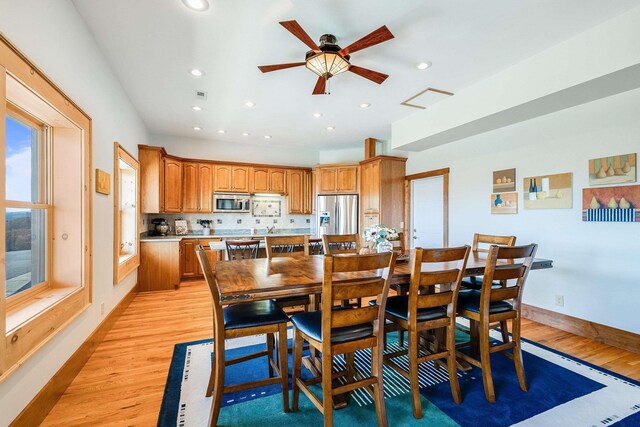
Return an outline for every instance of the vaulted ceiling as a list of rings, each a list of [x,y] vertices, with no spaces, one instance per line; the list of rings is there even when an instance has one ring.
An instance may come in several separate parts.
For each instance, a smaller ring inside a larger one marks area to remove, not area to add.
[[[455,93],[520,61],[638,5],[637,0],[617,0],[613,2],[598,0],[455,0],[348,0],[329,0],[312,2],[303,0],[209,0],[211,6],[205,13],[187,9],[180,0],[73,0],[76,7],[92,31],[112,67],[151,133],[230,142],[243,142],[317,150],[353,147],[369,136],[384,140],[390,138],[390,123],[417,111],[399,103],[429,87]],[[354,53],[351,63],[391,75],[381,86],[351,73],[344,73],[331,79],[331,95],[311,95],[317,77],[303,67],[262,74],[256,66],[271,64],[303,61],[307,47],[277,23],[286,20],[297,20],[315,41],[324,33],[334,34],[342,47],[385,24],[395,36],[391,41]],[[426,95],[415,102],[426,106],[444,97]],[[428,61],[434,64],[427,70],[416,70],[416,64]],[[188,72],[195,67],[206,74],[198,79]],[[196,91],[207,91],[207,101],[196,99]],[[360,108],[361,103],[371,103],[370,108]],[[252,109],[245,104],[248,100],[256,104]],[[193,111],[192,106],[202,107],[202,111]]]

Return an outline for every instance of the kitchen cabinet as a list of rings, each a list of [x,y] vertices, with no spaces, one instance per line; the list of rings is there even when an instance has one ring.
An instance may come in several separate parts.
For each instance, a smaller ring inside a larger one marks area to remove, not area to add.
[[[358,193],[358,165],[344,164],[342,165],[323,165],[316,167],[317,190],[318,194],[339,194],[343,193],[354,194]]]
[[[141,292],[176,289],[180,283],[180,252],[181,250],[179,241],[171,242],[156,241],[158,242],[141,242],[140,247],[140,265],[138,271],[138,290]]]
[[[288,171],[288,189],[289,211],[290,214],[312,214],[312,173],[307,170],[296,170],[292,169]]]
[[[251,187],[251,193],[262,193],[283,194],[287,194],[287,172],[285,169],[261,167],[253,167],[253,177]]]
[[[178,160],[168,157],[163,158],[164,168],[164,178],[162,187],[164,191],[164,207],[163,212],[172,213],[180,213],[182,208],[182,162]]]
[[[139,146],[138,154],[140,166],[140,207],[141,213],[159,213],[164,211],[164,191],[163,189],[164,171],[163,157],[164,149],[156,147]]]
[[[233,192],[250,193],[250,170],[254,168],[247,166],[239,166],[219,164],[215,166],[215,181],[214,188],[216,192]]]
[[[261,168],[253,167],[253,178],[252,193],[268,193],[270,190],[270,183],[269,168]]]
[[[404,209],[404,183],[406,158],[387,156],[378,156],[373,158],[360,162],[360,171],[361,175],[360,186],[360,200],[361,222],[363,228],[371,225],[382,224],[402,230],[400,225],[403,221]]]
[[[195,251],[198,244],[202,245],[212,267],[215,261],[219,260],[219,251],[211,251],[209,247],[209,242],[222,240],[218,238],[204,238],[200,239],[184,238],[180,243],[180,277],[183,279],[190,279],[203,277],[203,273],[201,268]]]
[[[212,212],[212,166],[209,164],[189,162],[183,162],[182,212],[188,213]]]

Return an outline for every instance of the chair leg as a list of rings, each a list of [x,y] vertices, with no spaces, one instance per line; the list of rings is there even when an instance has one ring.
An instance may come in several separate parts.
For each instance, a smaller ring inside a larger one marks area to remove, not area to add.
[[[495,403],[495,396],[492,377],[490,360],[489,325],[487,324],[481,324],[479,334],[480,343],[479,341],[480,351],[480,357],[482,369],[483,382],[486,399],[491,403]]]
[[[448,351],[447,364],[451,390],[453,399],[456,404],[460,404],[462,401],[459,383],[457,373],[457,365],[455,349],[455,337],[456,331],[455,320],[451,325],[447,327],[446,346]]]
[[[329,427],[333,426],[332,415],[333,406],[332,391],[332,366],[333,364],[332,355],[328,344],[323,345],[322,358],[322,391],[323,397],[322,401],[324,420],[324,426]]]
[[[422,412],[420,398],[418,375],[418,362],[417,360],[419,355],[418,350],[418,343],[419,338],[418,333],[414,330],[409,329],[408,334],[408,340],[409,350],[408,354],[409,364],[409,371],[410,383],[412,402],[413,414],[416,419],[422,418]]]
[[[211,372],[208,384],[206,393],[206,397],[211,397],[213,392],[215,381],[216,363],[216,359],[215,342],[213,343],[212,358],[212,365]]]
[[[214,342],[215,368],[215,374],[212,404],[210,413],[209,424],[211,426],[216,426],[218,420],[224,388],[225,370],[225,339],[216,339]]]
[[[266,342],[268,357],[268,361],[272,360],[274,351],[274,337],[271,333],[267,333],[269,334],[266,334]],[[268,375],[271,379],[274,375],[272,364],[268,362]]]
[[[378,425],[379,426],[387,427],[388,425],[384,395],[382,365],[382,360],[383,360],[379,345],[379,344],[371,349],[372,355],[372,376],[376,378],[377,382],[373,385],[374,391],[374,395]]]
[[[506,320],[502,320],[504,321],[500,321],[500,326],[502,338],[503,343],[508,343],[509,341],[509,337],[508,324]]]
[[[513,358],[516,371],[521,389],[526,392],[528,391],[523,363],[522,353],[521,348],[521,340],[520,331],[521,327],[520,322],[520,317],[512,320],[512,339],[514,344],[513,351]]]
[[[398,344],[400,347],[404,347],[404,330],[400,330],[399,332],[398,330]],[[401,296],[407,295],[408,291],[406,288],[402,287],[398,290],[397,294]]]
[[[350,352],[345,354],[345,362],[347,374],[347,383],[351,383],[353,381],[355,372],[354,365],[355,358],[353,352]]]
[[[299,334],[297,330],[294,326],[294,345],[293,362],[294,364],[292,376],[293,400],[293,412],[297,412],[298,408],[299,394],[299,387],[296,380],[300,378],[301,373],[302,355],[303,339],[300,333]]]
[[[289,400],[288,377],[288,354],[287,349],[288,345],[287,334],[287,324],[282,322],[279,326],[278,336],[279,362],[280,375],[282,380],[283,403],[284,413],[289,412]]]
[[[477,357],[478,353],[479,330],[479,326],[477,321],[470,319],[470,342],[471,340],[470,355],[473,357]]]

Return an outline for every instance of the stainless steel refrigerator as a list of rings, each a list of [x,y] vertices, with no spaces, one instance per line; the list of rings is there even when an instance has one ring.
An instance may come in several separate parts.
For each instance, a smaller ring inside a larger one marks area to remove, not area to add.
[[[319,195],[317,199],[317,220],[316,222],[318,238],[325,234],[358,234],[358,228],[359,213],[358,202],[358,195]]]

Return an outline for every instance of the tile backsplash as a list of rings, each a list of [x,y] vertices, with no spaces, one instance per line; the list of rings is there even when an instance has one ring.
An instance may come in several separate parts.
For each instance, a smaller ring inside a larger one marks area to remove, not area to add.
[[[294,215],[288,214],[288,197],[284,196],[279,196],[267,197],[261,196],[259,200],[271,199],[281,202],[281,217],[256,217],[249,213],[207,213],[159,214],[142,214],[142,220],[141,229],[145,231],[153,228],[151,220],[158,217],[167,219],[173,229],[175,219],[183,219],[187,221],[189,230],[198,231],[204,228],[197,223],[197,219],[208,219],[213,220],[211,227],[213,230],[220,229],[235,229],[262,228],[275,225],[279,229],[307,228],[314,223],[312,215]]]

